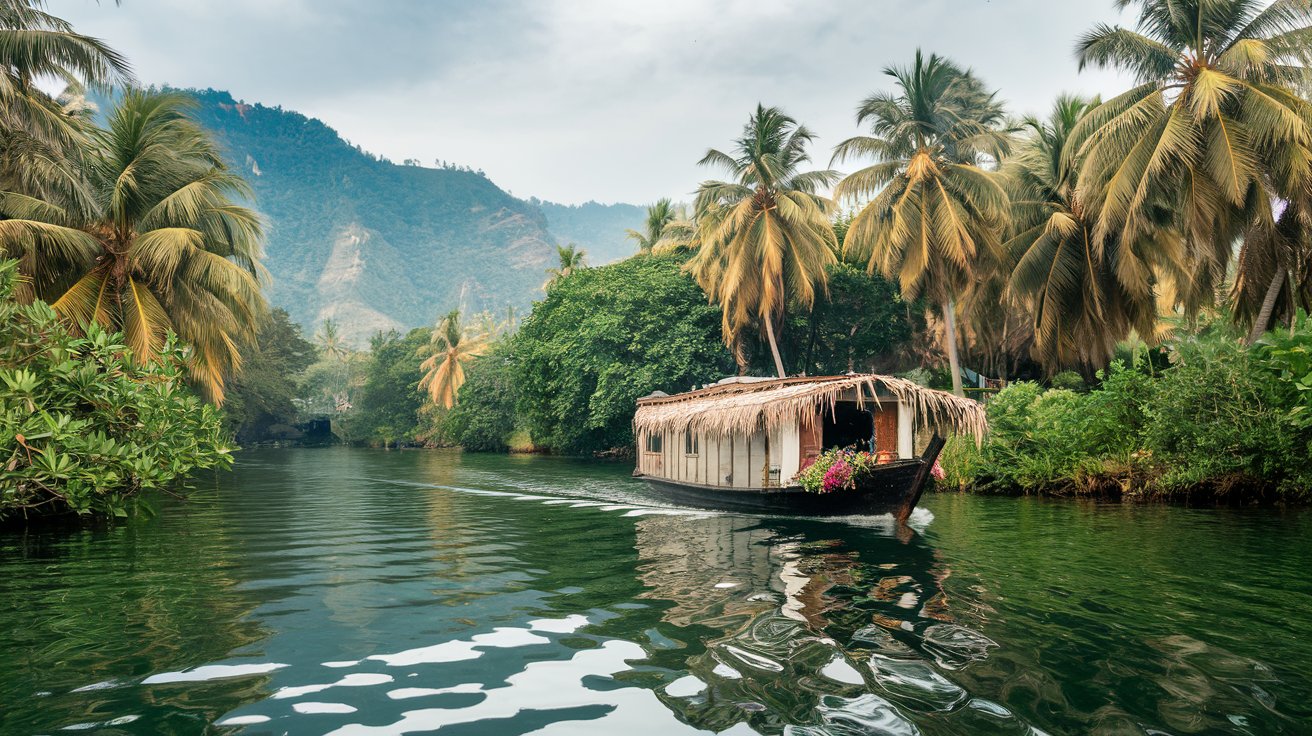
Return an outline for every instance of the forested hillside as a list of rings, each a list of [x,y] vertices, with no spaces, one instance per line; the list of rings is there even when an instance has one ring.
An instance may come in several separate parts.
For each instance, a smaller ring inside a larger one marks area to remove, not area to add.
[[[344,339],[361,346],[376,331],[431,323],[438,314],[462,303],[467,310],[498,309],[508,304],[524,307],[540,296],[546,268],[555,261],[554,242],[574,239],[585,247],[604,242],[614,244],[607,254],[625,250],[624,229],[642,221],[637,207],[626,224],[615,223],[609,233],[601,233],[576,217],[565,220],[564,232],[553,234],[542,210],[503,191],[478,171],[393,164],[349,144],[324,123],[281,108],[240,103],[225,91],[193,91],[200,104],[195,116],[219,138],[232,164],[246,175],[256,194],[258,208],[269,220],[266,264],[275,278],[269,293],[272,304],[285,308],[294,320],[311,329],[327,317],[338,321]],[[599,252],[595,263],[614,259]]]
[[[585,251],[589,265],[603,265],[633,255],[637,250],[636,243],[624,236],[627,229],[639,229],[646,216],[646,208],[624,203],[608,204],[589,202],[579,205],[564,205],[530,198],[529,202],[538,206],[545,214],[550,232],[561,241],[574,243]]]

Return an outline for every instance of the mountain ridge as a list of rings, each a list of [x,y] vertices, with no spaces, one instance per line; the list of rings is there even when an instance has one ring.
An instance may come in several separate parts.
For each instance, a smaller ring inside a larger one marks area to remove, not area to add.
[[[411,162],[396,164],[346,141],[326,123],[290,110],[237,100],[225,90],[181,90],[197,101],[194,117],[217,137],[231,166],[244,174],[255,195],[255,206],[267,219],[266,265],[274,279],[267,291],[272,305],[286,308],[294,320],[311,332],[325,319],[337,320],[343,339],[360,347],[378,330],[404,329],[432,323],[439,314],[458,306],[470,311],[525,308],[540,295],[546,269],[555,264],[555,243],[574,242],[588,252],[590,265],[602,265],[635,252],[623,230],[641,226],[644,209],[633,205],[588,203],[575,206],[515,198],[478,171],[465,167],[423,167]]]

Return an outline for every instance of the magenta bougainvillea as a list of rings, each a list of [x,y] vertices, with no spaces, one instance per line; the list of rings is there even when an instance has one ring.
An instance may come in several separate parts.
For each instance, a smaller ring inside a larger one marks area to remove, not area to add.
[[[852,486],[853,474],[853,467],[841,457],[832,464],[823,476],[821,489],[823,493],[829,493]]]
[[[804,490],[815,493],[832,493],[855,489],[860,481],[879,463],[874,454],[849,448],[826,451],[809,463],[804,465],[795,480]]]

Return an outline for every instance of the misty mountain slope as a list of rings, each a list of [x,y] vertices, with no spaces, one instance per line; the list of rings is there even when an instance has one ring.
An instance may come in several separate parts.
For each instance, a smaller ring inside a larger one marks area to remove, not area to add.
[[[588,202],[581,205],[566,205],[541,201],[530,197],[530,202],[537,205],[546,215],[549,229],[561,242],[575,244],[586,251],[588,265],[602,265],[629,257],[638,251],[636,243],[625,236],[626,231],[630,229],[639,230],[646,219],[646,208],[630,204],[602,204],[595,202]]]
[[[257,208],[268,218],[266,264],[274,278],[269,293],[271,302],[288,310],[294,320],[313,330],[324,318],[337,319],[347,340],[360,346],[378,329],[404,329],[433,322],[438,315],[458,305],[472,311],[527,306],[540,295],[546,271],[556,260],[553,244],[573,239],[589,249],[597,265],[633,251],[623,236],[625,228],[639,226],[641,214],[628,221],[624,204],[596,211],[597,217],[561,217],[560,222],[567,235],[552,233],[543,209],[508,194],[478,172],[392,164],[349,144],[324,123],[281,108],[239,103],[224,91],[189,91],[200,103],[194,115],[219,138],[232,165],[243,172],[255,191]]]

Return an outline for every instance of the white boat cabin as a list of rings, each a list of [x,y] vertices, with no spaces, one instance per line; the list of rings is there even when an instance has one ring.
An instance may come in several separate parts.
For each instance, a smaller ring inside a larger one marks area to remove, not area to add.
[[[826,449],[851,446],[881,455],[886,461],[917,458],[914,443],[918,421],[940,419],[961,411],[974,419],[973,403],[896,378],[868,375],[777,379],[731,378],[700,389],[676,395],[654,394],[639,400],[634,426],[637,443],[637,475],[688,485],[729,489],[760,489],[792,486],[799,470]]]

